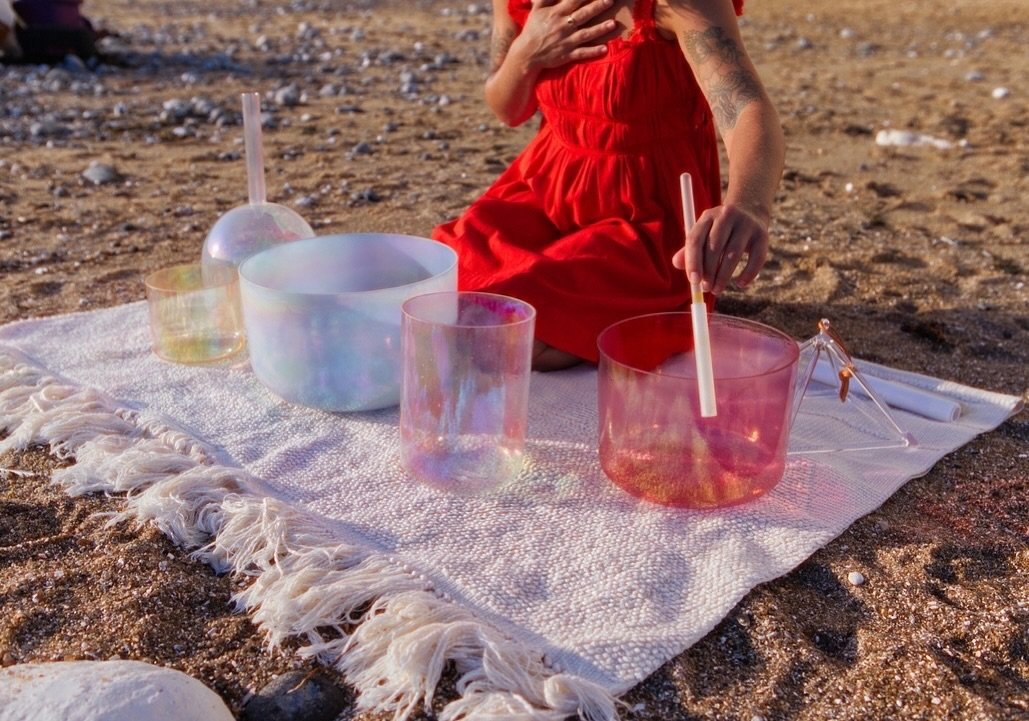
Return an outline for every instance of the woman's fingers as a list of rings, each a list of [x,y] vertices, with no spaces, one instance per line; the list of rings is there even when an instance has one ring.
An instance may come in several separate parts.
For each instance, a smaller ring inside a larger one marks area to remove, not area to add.
[[[591,20],[611,7],[614,0],[568,0],[568,3],[565,15],[565,23],[571,28],[578,28],[588,24]]]
[[[697,224],[697,227],[706,226],[706,241],[703,246],[703,291],[716,293],[715,283],[724,250],[729,240],[732,228],[732,222],[718,209],[710,209],[704,212]]]
[[[747,262],[744,268],[736,278],[735,283],[741,289],[746,287],[756,279],[767,258],[767,243],[758,237],[757,242],[751,244],[748,250],[748,257]]]
[[[688,280],[695,276],[702,280],[705,276],[705,241],[710,231],[712,216],[703,214],[697,221],[687,237],[683,253],[684,269]]]
[[[712,284],[712,292],[717,295],[724,291],[729,283],[751,240],[744,229],[736,227],[736,231],[732,234],[722,251],[717,271]]]
[[[584,45],[576,48],[569,52],[568,57],[570,61],[581,61],[599,57],[605,55],[607,51],[606,45]]]
[[[601,22],[588,24],[583,27],[575,27],[572,22],[568,25],[573,28],[568,36],[568,40],[574,47],[568,51],[568,61],[575,61],[587,60],[603,56],[608,51],[605,44],[594,42],[613,31],[615,27],[615,22],[612,18]],[[572,20],[573,16],[569,15],[565,20]],[[606,4],[606,0],[602,0]]]
[[[613,32],[616,26],[613,19],[597,20],[599,14],[612,7],[614,0],[532,0],[532,9],[519,37],[524,46],[530,49],[532,66],[543,68],[553,68],[572,62],[593,59],[606,55],[607,49],[603,42],[604,36]]]
[[[768,250],[768,236],[763,224],[744,211],[732,206],[718,206],[704,212],[689,235],[685,248],[673,257],[673,266],[684,268],[688,276],[695,272],[701,274],[703,291],[718,295],[728,287],[742,262],[743,266],[735,280],[735,284],[742,288],[754,280],[766,261]]]

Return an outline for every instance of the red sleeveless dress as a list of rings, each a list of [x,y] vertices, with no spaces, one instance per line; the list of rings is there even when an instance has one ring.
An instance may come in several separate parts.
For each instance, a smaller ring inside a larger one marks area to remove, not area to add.
[[[591,361],[597,361],[597,335],[611,323],[636,315],[680,309],[689,304],[689,288],[683,272],[672,267],[671,257],[685,243],[678,176],[691,172],[697,213],[720,203],[720,176],[717,143],[711,111],[676,41],[660,37],[654,22],[654,0],[636,0],[633,12],[634,26],[629,36],[610,40],[606,56],[542,72],[535,89],[542,118],[540,131],[506,171],[460,217],[436,228],[431,236],[455,248],[459,256],[459,288],[505,294],[525,300],[537,308],[536,337],[548,345]],[[509,11],[518,25],[523,26],[531,6],[529,0],[510,0]],[[743,0],[734,0],[738,14]]]

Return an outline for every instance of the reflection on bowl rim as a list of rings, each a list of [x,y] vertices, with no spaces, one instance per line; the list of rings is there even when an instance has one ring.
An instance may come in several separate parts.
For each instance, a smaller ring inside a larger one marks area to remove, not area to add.
[[[227,265],[216,266],[219,277],[213,280],[205,274],[202,262],[187,262],[161,268],[152,271],[143,278],[146,289],[165,294],[201,292],[208,290],[221,288],[232,285],[238,278],[235,268]],[[195,271],[199,279],[199,285],[186,287],[158,282],[166,275],[171,275],[178,271]]]
[[[456,290],[452,291],[437,291],[411,296],[404,301],[401,306],[402,317],[410,318],[412,322],[433,326],[444,326],[448,328],[462,329],[475,328],[486,329],[509,328],[534,321],[537,315],[537,309],[530,303],[510,295],[481,291],[473,291]],[[425,302],[439,296],[451,296],[457,299],[461,297],[484,297],[494,298],[513,303],[523,309],[528,311],[525,316],[511,322],[495,322],[487,324],[451,323],[426,320],[416,315],[407,308],[416,301]]]
[[[339,297],[365,295],[384,292],[392,292],[405,288],[416,286],[444,274],[448,273],[458,265],[458,254],[452,247],[434,239],[405,234],[376,232],[352,232],[315,236],[279,244],[260,251],[246,258],[239,266],[239,279],[254,287],[271,292],[300,297]],[[366,290],[346,290],[321,292],[296,290],[287,290],[258,282],[247,276],[247,268],[254,260],[271,253],[282,252],[297,245],[347,237],[357,237],[380,238],[386,237],[430,243],[448,251],[451,256],[451,263],[441,270],[435,271],[425,278],[410,283]]]
[[[720,314],[716,312],[708,315],[709,323],[716,320],[721,321],[727,319],[736,322],[757,327],[788,341],[787,347],[790,351],[786,360],[773,368],[745,375],[729,376],[719,376],[715,371],[715,380],[724,381],[758,378],[780,372],[799,360],[799,343],[785,332],[764,323],[736,316]],[[597,341],[599,356],[612,364],[629,370],[635,373],[686,380],[696,380],[695,376],[684,375],[677,373],[658,373],[641,369],[613,358],[602,346],[603,337],[617,327],[627,323],[660,316],[691,316],[690,309],[685,310],[662,312],[639,315],[617,321],[606,328],[598,335]]]

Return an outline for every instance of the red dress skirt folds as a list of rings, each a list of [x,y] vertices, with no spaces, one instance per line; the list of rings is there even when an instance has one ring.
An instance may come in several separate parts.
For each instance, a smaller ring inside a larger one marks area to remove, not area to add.
[[[598,359],[597,336],[607,325],[637,315],[681,309],[689,303],[689,287],[683,272],[672,267],[671,256],[684,244],[679,175],[691,172],[697,214],[720,202],[720,176],[717,143],[710,109],[676,41],[660,36],[653,21],[653,0],[636,0],[631,34],[609,42],[606,56],[542,72],[535,91],[542,118],[540,131],[495,183],[458,218],[435,228],[432,237],[454,247],[459,256],[459,288],[505,294],[530,302],[537,310],[536,337],[548,345],[594,362]],[[527,0],[511,0],[509,10],[516,23],[523,25],[531,5]]]

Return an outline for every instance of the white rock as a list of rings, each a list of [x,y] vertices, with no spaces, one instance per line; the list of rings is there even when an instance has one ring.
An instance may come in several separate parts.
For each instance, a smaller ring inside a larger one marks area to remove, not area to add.
[[[948,149],[953,147],[953,143],[947,140],[912,131],[892,129],[885,129],[878,132],[875,139],[876,144],[880,146],[931,146],[940,149]]]
[[[1010,91],[1005,87],[995,87],[992,92],[992,97],[995,99],[1002,99],[1006,98],[1010,95]]]
[[[91,161],[87,169],[82,172],[82,177],[89,181],[95,185],[101,185],[115,182],[120,179],[120,174],[113,166],[95,161]]]
[[[866,579],[859,571],[853,571],[848,574],[848,580],[851,585],[858,586],[863,585]]]
[[[0,721],[184,721],[233,721],[232,714],[218,695],[199,681],[181,672],[140,662],[139,661],[80,661],[14,665],[0,670]]]

